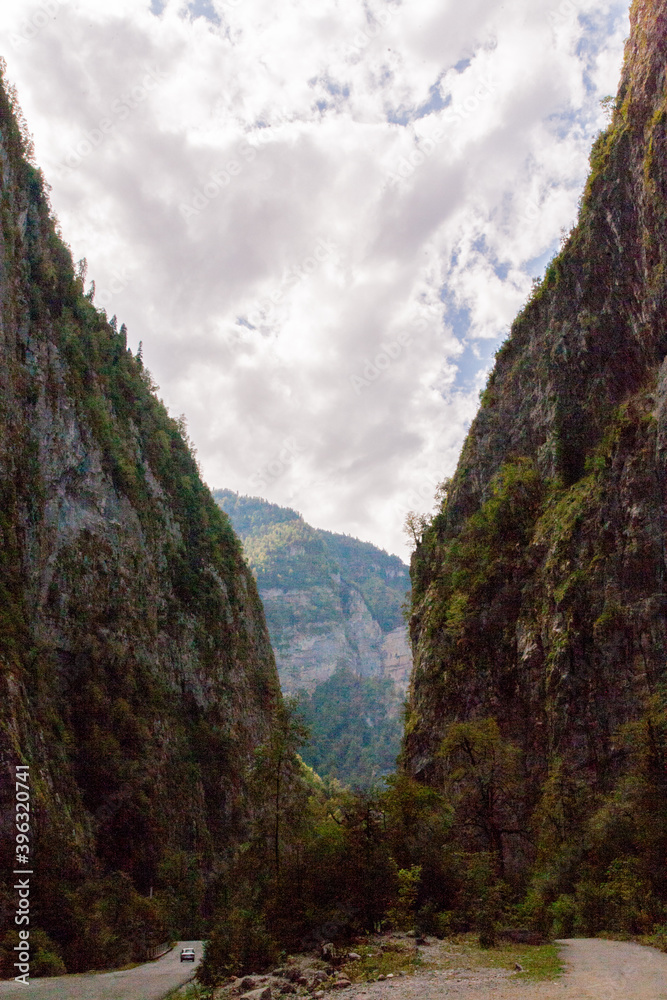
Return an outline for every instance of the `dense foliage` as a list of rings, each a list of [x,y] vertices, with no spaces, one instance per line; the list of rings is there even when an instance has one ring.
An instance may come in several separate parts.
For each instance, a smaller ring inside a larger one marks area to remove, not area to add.
[[[361,676],[342,667],[316,687],[311,693],[303,692],[300,699],[300,707],[311,734],[309,743],[302,752],[303,759],[319,774],[326,778],[335,778],[347,786],[371,787],[395,769],[402,730],[402,719],[392,682],[387,679]]]
[[[300,692],[303,712],[311,728],[311,739],[303,757],[324,777],[335,777],[353,786],[369,787],[394,768],[400,745],[400,698],[391,680],[378,676],[382,654],[375,639],[375,663],[361,663],[355,634],[349,627],[360,607],[379,635],[403,625],[401,607],[407,584],[406,567],[396,557],[358,539],[312,528],[294,511],[257,498],[240,496],[225,489],[213,493],[242,537],[246,558],[256,577],[263,598],[266,617],[283,684],[289,690]],[[293,653],[313,639],[329,640],[339,641],[339,654],[329,668],[335,672],[305,687],[297,668],[292,668]],[[340,640],[349,631],[349,642]]]

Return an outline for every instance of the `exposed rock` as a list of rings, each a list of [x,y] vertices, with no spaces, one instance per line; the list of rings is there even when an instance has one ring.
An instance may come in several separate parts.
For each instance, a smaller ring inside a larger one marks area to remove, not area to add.
[[[265,986],[252,990],[241,995],[240,1000],[271,1000],[272,994],[271,988],[269,986]]]
[[[637,720],[664,686],[667,646],[665,568],[666,423],[667,285],[667,163],[665,71],[667,29],[663,2],[636,0],[620,90],[611,124],[594,146],[579,222],[501,348],[462,453],[445,505],[424,535],[412,562],[413,606],[411,629],[415,662],[403,754],[409,772],[441,788],[445,761],[438,753],[446,728],[455,722],[495,718],[501,736],[521,749],[523,790],[513,798],[511,828],[527,828],[540,789],[557,760],[598,795],[616,782],[625,758],[613,741],[622,725]],[[519,865],[530,847],[502,832],[502,846]]]
[[[255,570],[273,642],[283,691],[290,692],[304,688],[309,691],[332,675],[342,663],[363,676],[389,676],[397,686],[396,712],[400,711],[401,696],[405,693],[412,664],[411,650],[398,606],[410,584],[407,569],[398,559],[364,542],[312,528],[294,511],[255,498],[241,497],[225,489],[214,492],[221,506],[228,511],[242,537],[249,563]]]
[[[0,238],[0,584],[3,617],[0,632],[0,753],[2,788],[0,827],[13,807],[5,796],[13,764],[29,762],[33,779],[33,807],[39,818],[35,865],[51,876],[34,887],[40,927],[62,946],[70,971],[89,967],[90,954],[80,940],[70,950],[77,888],[92,879],[117,879],[120,870],[144,898],[156,881],[158,867],[170,851],[197,862],[227,850],[247,818],[243,804],[242,767],[268,732],[280,689],[261,604],[238,540],[204,484],[182,430],[156,398],[148,372],[127,347],[126,334],[95,308],[49,215],[48,198],[38,172],[23,159],[19,132],[4,90],[0,94],[0,150],[3,217]],[[127,952],[115,961],[143,959],[141,936],[127,937]],[[0,860],[8,868],[6,837]],[[108,933],[100,922],[99,940]]]

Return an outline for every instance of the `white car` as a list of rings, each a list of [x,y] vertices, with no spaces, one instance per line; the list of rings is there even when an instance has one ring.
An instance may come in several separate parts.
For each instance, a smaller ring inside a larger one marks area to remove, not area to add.
[[[182,948],[180,954],[180,961],[190,961],[195,962],[195,948]]]

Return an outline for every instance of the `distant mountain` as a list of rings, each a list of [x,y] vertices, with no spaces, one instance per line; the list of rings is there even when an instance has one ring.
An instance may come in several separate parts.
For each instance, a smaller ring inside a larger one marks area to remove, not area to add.
[[[402,607],[409,590],[408,568],[399,558],[356,538],[313,528],[294,510],[221,489],[213,492],[217,502],[228,515],[242,541],[247,561],[255,576],[265,612],[284,693],[299,692],[314,733],[313,754],[305,753],[305,759],[324,774],[335,775],[352,784],[364,784],[392,769],[401,736],[398,720],[412,665]],[[340,704],[348,706],[341,716]]]

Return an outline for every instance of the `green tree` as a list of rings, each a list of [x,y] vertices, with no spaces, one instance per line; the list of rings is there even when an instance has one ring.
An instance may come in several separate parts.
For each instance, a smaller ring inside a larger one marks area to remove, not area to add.
[[[529,836],[519,821],[522,788],[519,774],[520,750],[502,737],[495,719],[489,718],[467,722],[454,723],[449,726],[438,753],[445,761],[445,794],[456,807],[456,824],[466,842],[480,840],[493,856],[497,873],[503,879],[505,871],[505,849],[504,838],[508,835]]]
[[[286,699],[280,705],[269,737],[256,751],[253,777],[262,797],[271,803],[270,833],[276,878],[279,878],[281,859],[281,829],[289,823],[292,830],[299,825],[301,814],[300,808],[307,793],[303,781],[303,763],[298,751],[309,741],[309,731],[298,712],[298,703],[293,699]]]

